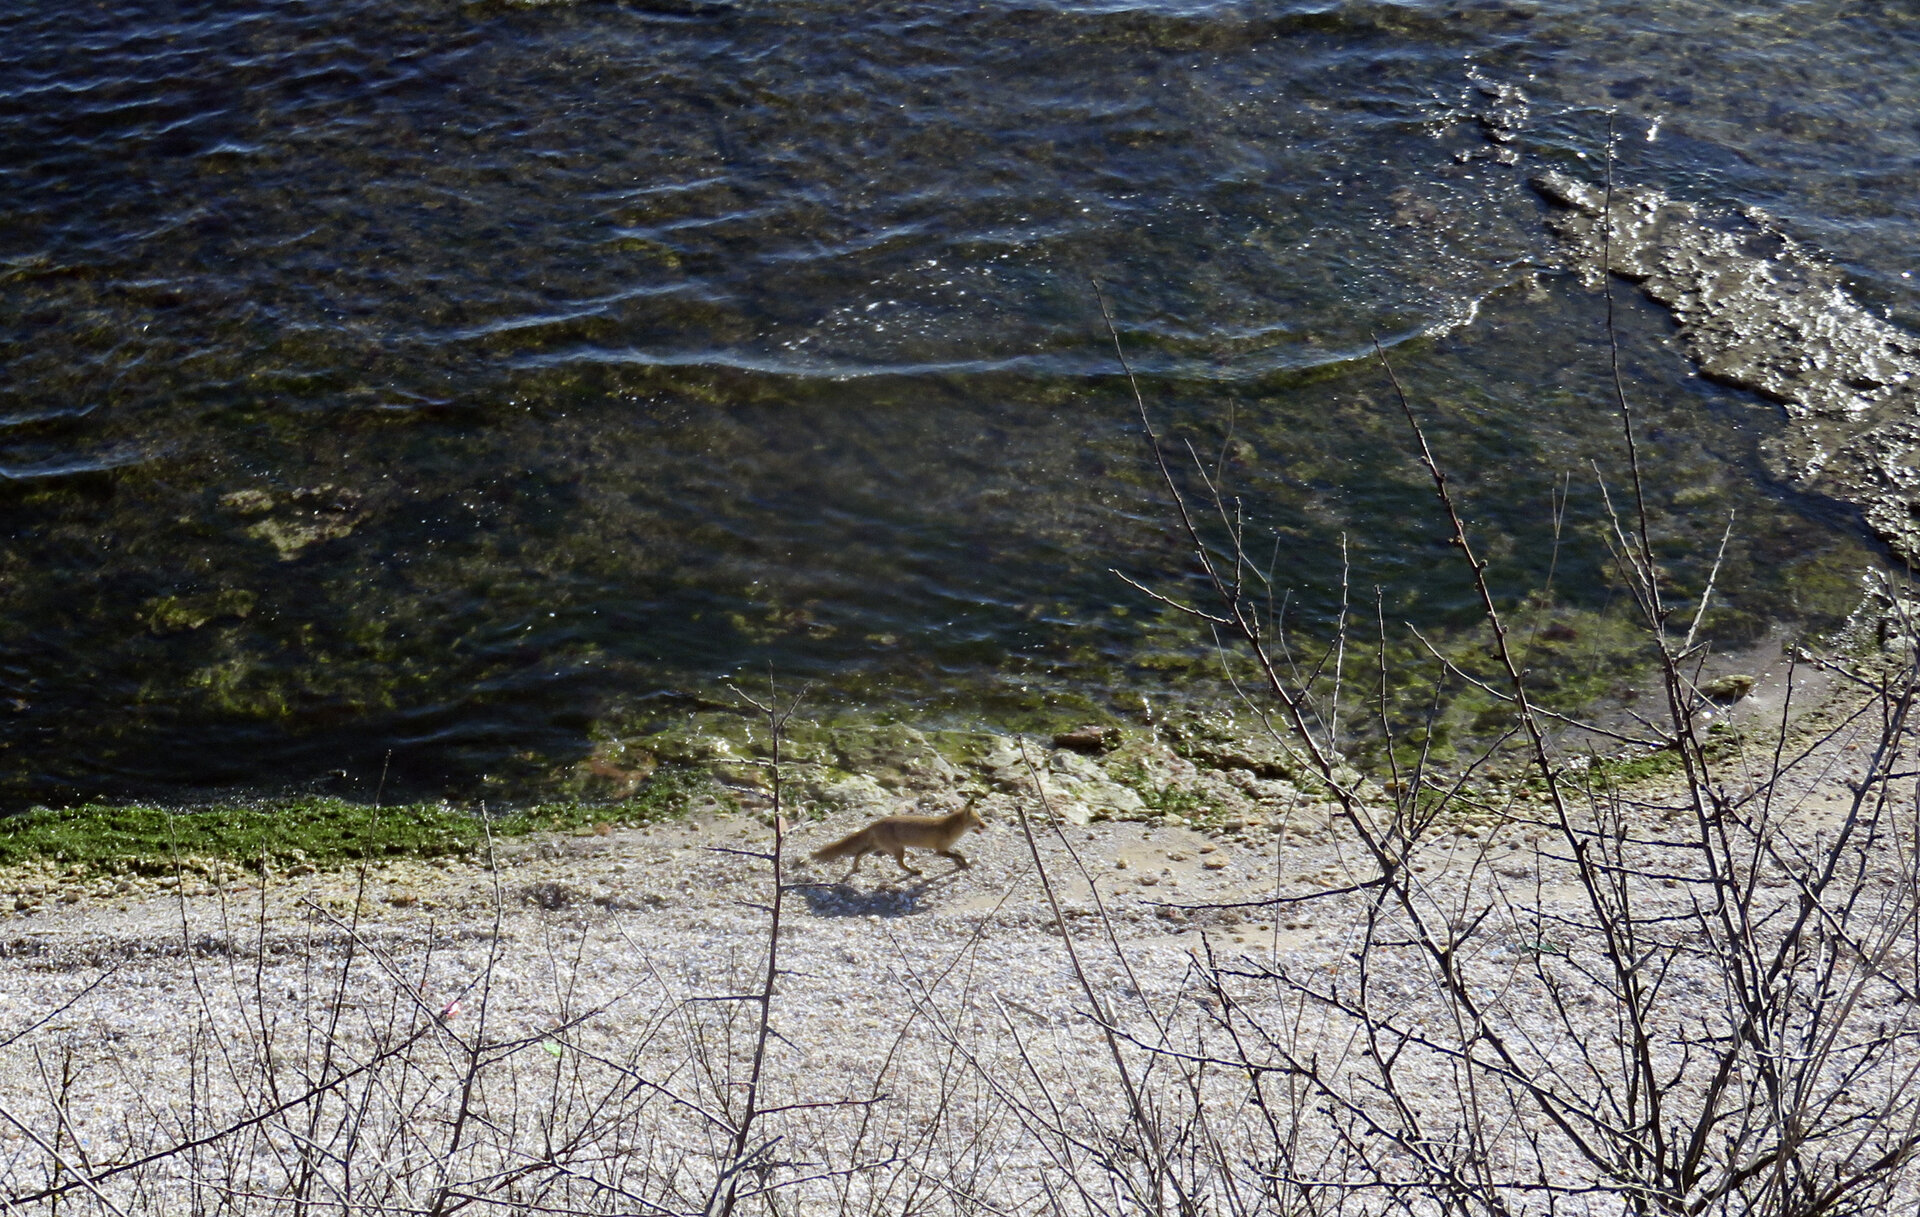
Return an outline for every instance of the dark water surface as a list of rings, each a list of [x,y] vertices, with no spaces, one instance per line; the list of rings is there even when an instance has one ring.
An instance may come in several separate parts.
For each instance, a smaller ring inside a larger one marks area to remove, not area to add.
[[[0,20],[0,801],[303,783],[338,767],[364,777],[391,750],[399,780],[449,792],[566,763],[598,732],[768,670],[821,680],[825,700],[1006,719],[1177,672],[1194,644],[1107,571],[1185,574],[1089,285],[1101,279],[1167,429],[1220,455],[1304,623],[1333,611],[1346,537],[1356,590],[1380,585],[1393,617],[1444,628],[1469,607],[1368,341],[1388,342],[1516,595],[1554,564],[1563,598],[1607,604],[1591,460],[1616,468],[1601,302],[1562,272],[1527,177],[1545,167],[1601,177],[1608,111],[1619,111],[1618,175],[1720,209],[1755,208],[1842,267],[1860,299],[1920,328],[1920,17],[1905,3],[1349,3],[591,2],[520,5],[383,0],[90,3],[12,0]],[[1663,313],[1621,293],[1623,358],[1646,420],[1654,508],[1679,578],[1700,577],[1732,509],[1728,637],[1835,612],[1872,549],[1851,511],[1769,487],[1753,457],[1778,408],[1691,376]],[[1570,523],[1556,559],[1549,502],[1571,473]]]

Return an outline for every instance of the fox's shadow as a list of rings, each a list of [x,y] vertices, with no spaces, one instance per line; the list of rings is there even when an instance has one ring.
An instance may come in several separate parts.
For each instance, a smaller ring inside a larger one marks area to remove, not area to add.
[[[803,898],[814,915],[824,917],[878,916],[899,917],[924,911],[923,899],[938,888],[945,885],[963,869],[957,867],[938,875],[918,879],[904,886],[887,885],[871,890],[863,890],[848,882],[798,882],[790,885],[789,890],[796,892]]]

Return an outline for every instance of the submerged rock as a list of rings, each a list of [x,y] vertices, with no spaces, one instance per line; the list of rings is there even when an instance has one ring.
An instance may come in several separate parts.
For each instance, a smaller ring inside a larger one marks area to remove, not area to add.
[[[1524,126],[1530,114],[1530,101],[1518,86],[1492,79],[1474,70],[1467,77],[1485,100],[1475,116],[1486,136],[1498,149],[1494,159],[1507,164],[1515,163],[1519,157],[1504,145],[1511,144]]]
[[[896,724],[862,728],[846,728],[836,733],[833,742],[839,767],[849,772],[868,776],[888,790],[915,792],[946,789],[957,781],[959,774],[923,733],[911,727]]]
[[[1090,725],[1055,734],[1052,741],[1054,747],[1092,754],[1102,753],[1117,745],[1120,734],[1112,728]]]
[[[245,517],[258,517],[246,530],[246,535],[272,544],[281,561],[291,561],[312,545],[349,536],[365,517],[359,492],[329,484],[297,489],[278,499],[265,490],[250,488],[222,495],[218,501],[223,510]]]
[[[1685,351],[1706,376],[1758,392],[1783,405],[1789,426],[1762,446],[1771,473],[1796,487],[1859,505],[1870,527],[1906,559],[1920,558],[1920,378],[1920,337],[1871,314],[1845,291],[1842,274],[1797,243],[1756,219],[1712,214],[1653,190],[1615,187],[1609,202],[1603,189],[1551,171],[1533,179],[1536,190],[1562,210],[1549,222],[1573,255],[1574,269],[1595,287],[1607,269],[1638,284],[1647,296],[1671,309]]]
[[[150,600],[141,607],[139,618],[154,635],[163,636],[197,630],[216,620],[227,619],[246,619],[251,613],[258,597],[251,590],[229,588],[192,595],[163,596]]]

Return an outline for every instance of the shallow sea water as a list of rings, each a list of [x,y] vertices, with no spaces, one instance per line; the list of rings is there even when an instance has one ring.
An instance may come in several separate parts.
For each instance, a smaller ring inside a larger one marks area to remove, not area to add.
[[[1161,425],[1220,461],[1302,629],[1328,620],[1342,580],[1397,619],[1443,629],[1471,610],[1370,343],[1389,348],[1515,597],[1554,573],[1557,596],[1596,609],[1610,603],[1592,468],[1619,469],[1601,301],[1563,273],[1528,176],[1549,167],[1599,179],[1613,114],[1618,177],[1726,211],[1755,208],[1842,267],[1859,298],[1920,330],[1913,266],[1920,211],[1920,22],[1899,3],[882,3],[452,3],[441,0],[92,4],[21,0],[0,11],[0,788],[5,803],[303,784],[337,771],[450,794],[566,765],[598,733],[714,698],[728,677],[817,680],[821,703],[1013,722],[1181,673],[1201,647],[1112,574],[1188,579],[1090,283],[1101,282]],[[1732,510],[1727,638],[1831,616],[1875,548],[1850,509],[1768,485],[1753,454],[1778,408],[1690,375],[1663,313],[1620,291],[1622,357],[1644,422],[1652,503],[1679,579],[1699,579]],[[1568,524],[1555,548],[1551,503],[1567,487]]]

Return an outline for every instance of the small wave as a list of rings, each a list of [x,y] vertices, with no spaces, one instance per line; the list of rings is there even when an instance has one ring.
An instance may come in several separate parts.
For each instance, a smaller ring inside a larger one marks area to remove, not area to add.
[[[606,326],[618,323],[610,310],[621,304],[641,300],[681,299],[702,303],[715,303],[712,292],[696,284],[666,284],[641,286],[582,301],[573,306],[527,314],[517,314],[451,330],[433,336],[436,341],[455,343],[520,338],[530,343],[592,337]]]
[[[803,353],[731,349],[671,350],[585,346],[525,355],[509,362],[516,370],[541,370],[589,365],[733,372],[795,380],[848,381],[896,378],[1015,375],[1034,379],[1103,377],[1116,371],[1109,349],[1074,334],[1076,341],[1057,350],[959,358],[907,360],[861,360]],[[1372,335],[1316,346],[1287,345],[1251,350],[1223,363],[1217,343],[1208,342],[1204,350],[1169,351],[1163,338],[1141,343],[1139,330],[1121,333],[1133,368],[1142,375],[1208,383],[1246,383],[1274,376],[1330,369],[1375,358]],[[1479,300],[1464,301],[1458,314],[1398,328],[1377,336],[1382,347],[1390,350],[1407,343],[1444,335],[1471,322],[1481,305]]]
[[[1054,375],[1064,371],[1056,356],[1013,356],[902,363],[871,363],[796,355],[745,351],[709,350],[687,352],[594,348],[527,356],[512,362],[519,369],[559,368],[580,364],[741,372],[801,380],[850,380],[913,376],[980,375],[1011,372]]]
[[[93,403],[80,406],[33,410],[10,414],[0,414],[0,429],[27,428],[51,424],[58,425],[80,421],[93,413],[97,408]]]
[[[14,483],[52,481],[68,478],[108,473],[145,464],[151,458],[147,453],[130,450],[121,450],[110,453],[82,456],[61,454],[38,461],[16,464],[0,464],[0,481]]]

